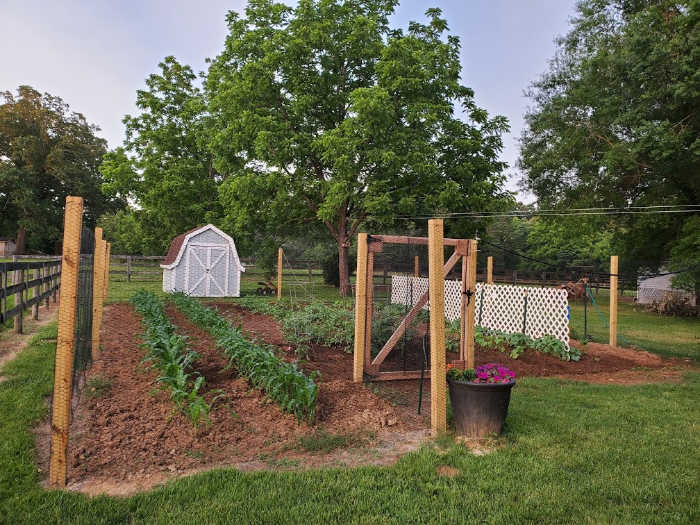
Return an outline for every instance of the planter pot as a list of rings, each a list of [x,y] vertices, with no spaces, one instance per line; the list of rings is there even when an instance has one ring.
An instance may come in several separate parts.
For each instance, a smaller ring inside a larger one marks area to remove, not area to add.
[[[514,380],[507,383],[473,383],[462,381],[448,380],[452,410],[456,428],[457,434],[477,438],[501,434],[507,413],[512,388],[515,384]]]

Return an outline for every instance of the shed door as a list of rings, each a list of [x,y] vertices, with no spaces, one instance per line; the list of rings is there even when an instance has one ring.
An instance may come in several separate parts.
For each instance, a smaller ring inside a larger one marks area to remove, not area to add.
[[[229,250],[229,245],[203,245],[189,244],[187,250],[187,261],[185,289],[187,293],[194,296],[228,296]]]

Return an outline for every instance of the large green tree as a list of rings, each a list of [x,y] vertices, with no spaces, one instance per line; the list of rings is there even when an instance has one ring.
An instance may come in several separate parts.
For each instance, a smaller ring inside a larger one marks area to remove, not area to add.
[[[146,89],[137,91],[136,105],[140,111],[136,116],[125,116],[126,136],[124,148],[118,148],[106,155],[102,169],[105,179],[104,190],[106,194],[129,199],[139,206],[138,214],[134,216],[144,237],[142,244],[146,253],[163,253],[173,237],[197,225],[216,220],[220,214],[217,190],[222,178],[213,166],[213,158],[207,147],[208,137],[206,105],[195,75],[190,67],[179,63],[174,57],[167,57],[159,65],[160,71],[146,78]],[[124,215],[116,218],[123,221]]]
[[[533,108],[526,116],[527,125],[522,137],[521,166],[525,174],[524,185],[535,194],[541,206],[635,206],[700,204],[700,68],[700,2],[696,0],[581,0],[570,32],[558,41],[558,51],[547,72],[532,87]],[[693,245],[693,240],[684,237],[698,235],[689,225],[698,218],[685,214],[666,213],[617,216],[608,226],[617,232],[613,243],[629,262],[639,261],[641,265],[658,267],[672,258],[676,244]],[[700,263],[700,255],[694,260],[683,259],[688,263]]]
[[[16,95],[8,91],[0,93],[0,236],[16,235],[18,253],[24,253],[25,247],[35,250],[54,253],[61,238],[63,209],[66,195],[78,195],[84,197],[86,224],[93,227],[98,216],[123,204],[119,199],[106,198],[101,191],[102,178],[98,169],[106,148],[106,142],[95,135],[99,128],[88,123],[82,114],[73,112],[61,98],[46,93],[42,94],[28,86],[19,86]]]
[[[391,28],[388,21],[398,1],[394,0],[300,0],[294,9],[270,0],[250,0],[244,16],[231,12],[228,16],[229,32],[223,52],[212,62],[205,85],[212,122],[210,144],[218,171],[228,176],[219,189],[228,221],[242,229],[247,223],[264,232],[280,228],[325,228],[335,241],[339,253],[340,293],[345,295],[349,290],[348,246],[362,224],[371,228],[389,225],[400,214],[418,214],[482,208],[502,190],[504,164],[498,161],[502,132],[508,128],[504,117],[491,118],[474,103],[472,90],[460,84],[459,38],[448,34],[447,24],[436,8],[427,11],[428,23],[410,23],[407,32]]]

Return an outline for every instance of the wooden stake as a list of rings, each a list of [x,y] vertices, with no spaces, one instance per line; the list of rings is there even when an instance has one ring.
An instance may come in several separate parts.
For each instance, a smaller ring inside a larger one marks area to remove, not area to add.
[[[477,260],[477,240],[471,239],[469,242],[469,251],[467,269],[467,287],[472,293],[467,310],[467,320],[465,328],[466,346],[466,368],[475,368],[475,362],[474,347],[475,325],[476,282]]]
[[[414,277],[419,277],[419,269],[420,271],[419,262],[419,256],[415,255],[417,256],[414,256]]]
[[[39,317],[39,311],[40,301],[36,301],[33,306],[33,319],[38,321]],[[34,298],[40,297],[42,289],[42,283],[40,282],[34,286]],[[40,279],[42,276],[42,268],[38,268],[34,270],[34,279]]]
[[[106,243],[105,271],[103,281],[104,286],[103,291],[103,301],[106,301],[108,297],[109,283],[110,262],[111,252],[111,243]]]
[[[278,249],[277,272],[277,300],[281,299],[282,295],[282,279],[283,257],[283,250],[280,246]]]
[[[493,284],[493,258],[494,257],[490,256],[487,259],[487,283],[489,284]]]
[[[355,322],[354,353],[353,381],[356,383],[362,383],[365,352],[366,338],[367,333],[366,326],[367,304],[367,266],[368,258],[367,233],[358,233],[358,238],[356,282]]]
[[[75,319],[81,239],[83,204],[83,198],[69,196],[66,200],[63,245],[61,285],[58,319],[58,328],[52,412],[52,430],[50,468],[50,483],[57,486],[65,486],[66,482],[67,466],[66,457],[70,417]]]
[[[105,243],[102,237],[102,228],[96,226],[95,231],[95,239],[93,265],[93,288],[92,321],[91,355],[94,362],[100,358],[100,332],[102,313],[104,286],[104,273],[106,249]]]
[[[374,266],[374,251],[368,251],[367,258],[367,267],[366,302],[365,332],[364,361],[364,366],[366,370],[370,367],[371,357],[371,341],[372,327],[373,305],[373,288]]]
[[[428,223],[429,245],[429,286],[430,308],[431,395],[431,428],[433,432],[446,432],[446,356],[445,341],[444,280],[443,265],[444,261],[443,246],[443,219],[430,219]]]
[[[610,311],[609,334],[609,345],[613,347],[617,347],[617,334],[618,300],[618,256],[615,255],[610,258],[610,303],[609,307]]]
[[[460,315],[460,332],[459,355],[459,359],[462,364],[466,366],[467,344],[467,338],[468,330],[467,326],[468,320],[468,307],[469,299],[467,293],[469,289],[468,284],[468,256],[462,256],[461,286],[462,296],[461,294]]]

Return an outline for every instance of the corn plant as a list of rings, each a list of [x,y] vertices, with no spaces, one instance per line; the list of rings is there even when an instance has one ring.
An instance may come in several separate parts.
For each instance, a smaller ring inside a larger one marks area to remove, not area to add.
[[[180,293],[172,294],[172,299],[178,309],[194,323],[210,332],[217,342],[218,346],[228,358],[230,366],[235,366],[239,373],[247,378],[256,386],[260,388],[285,411],[294,414],[299,422],[303,420],[313,422],[318,394],[318,387],[314,380],[320,374],[313,372],[309,378],[295,364],[284,361],[276,355],[270,346],[264,346],[246,339],[239,328],[232,325],[215,311],[204,306],[198,300]]]
[[[148,352],[143,361],[158,369],[160,374],[156,382],[169,392],[170,397],[177,409],[181,410],[197,428],[202,419],[209,421],[210,406],[198,393],[204,384],[204,377],[192,370],[192,363],[200,356],[188,347],[186,337],[175,333],[175,327],[164,313],[162,302],[152,293],[141,290],[130,299],[143,318],[144,331],[142,347]]]

